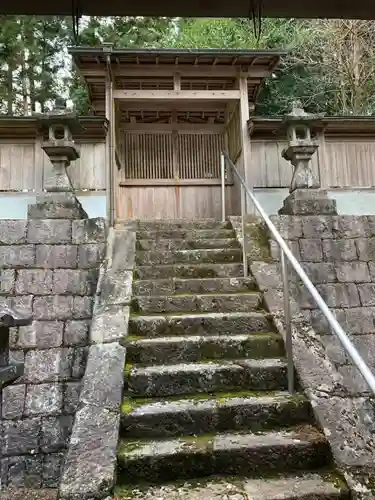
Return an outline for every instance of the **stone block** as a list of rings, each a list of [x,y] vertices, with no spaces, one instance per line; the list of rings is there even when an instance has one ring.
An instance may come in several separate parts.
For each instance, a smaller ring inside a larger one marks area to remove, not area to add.
[[[40,445],[43,452],[46,453],[56,452],[67,447],[73,424],[73,416],[69,415],[60,415],[62,416],[46,417],[42,418],[41,435]]]
[[[42,487],[53,489],[58,488],[62,471],[63,464],[64,460],[64,453],[50,453],[45,456],[43,465],[42,482]],[[51,489],[49,491],[51,494],[51,498],[41,499],[39,500],[53,500],[52,494],[54,494]]]
[[[88,348],[82,347],[77,347],[73,349],[74,353],[74,357],[72,366],[72,370],[71,374],[73,379],[79,379],[79,380],[84,376],[85,372],[88,352]]]
[[[20,269],[17,274],[16,289],[16,293],[19,294],[47,295],[52,293],[52,280],[53,274],[51,270],[33,269]]]
[[[100,288],[99,305],[130,305],[132,294],[133,273],[130,271],[120,271],[114,272],[111,270],[106,270],[100,283]]]
[[[61,296],[55,295],[53,296],[35,297],[33,307],[33,315],[36,320],[58,320],[71,319],[73,314],[74,301],[72,296]]]
[[[319,262],[323,260],[322,244],[322,240],[318,239],[300,239],[299,241],[300,253],[301,261],[315,262]]]
[[[322,335],[321,340],[326,350],[327,355],[330,360],[337,365],[342,365],[348,362],[348,359],[345,351],[341,343],[334,333],[331,335]]]
[[[66,414],[73,414],[77,411],[78,407],[81,388],[81,382],[66,382],[64,389],[64,393],[63,412]]]
[[[358,307],[360,303],[358,292],[356,285],[352,283],[338,283],[334,284],[327,284],[317,285],[316,288],[329,307],[336,308],[341,308]],[[296,299],[302,309],[314,309],[317,307],[314,300],[303,284],[298,288]]]
[[[371,281],[375,282],[375,261],[369,261],[368,264],[371,280]]]
[[[295,190],[287,196],[283,203],[283,207],[279,210],[279,214],[298,215],[337,215],[336,201],[332,199],[328,198],[328,194],[326,190],[320,189],[310,189],[302,188]]]
[[[0,246],[0,268],[25,268],[33,266],[35,263],[35,245],[19,245],[17,246]]]
[[[369,230],[369,225],[367,216],[359,216],[341,215],[333,218],[334,224],[333,230],[335,239],[341,238],[345,239],[356,238],[364,238],[368,236]]]
[[[358,289],[362,306],[366,307],[371,306],[375,306],[375,284],[371,283],[364,283],[358,285]]]
[[[73,308],[72,315],[73,319],[91,319],[92,315],[93,307],[93,298],[85,296],[76,296],[73,300]]]
[[[350,333],[355,334],[374,333],[374,328],[375,308],[371,307],[358,307],[356,308],[350,308],[345,310],[345,324],[346,330]]]
[[[6,219],[2,219],[0,222],[0,245],[18,245],[22,244],[26,242],[27,224],[27,220]]]
[[[69,346],[84,346],[88,345],[89,341],[89,321],[85,320],[74,320],[72,321],[68,321],[65,326],[64,339],[64,345]]]
[[[60,499],[65,500],[76,500],[94,498],[104,498],[110,496],[115,481],[116,453],[118,437],[119,419],[119,414],[104,409],[91,406],[86,406],[77,412],[60,485]]]
[[[343,378],[343,385],[348,393],[352,396],[362,396],[369,393],[370,389],[356,367],[352,365],[343,365],[338,368],[339,372]]]
[[[337,262],[335,266],[337,275],[337,281],[341,282],[366,283],[371,281],[369,269],[367,263],[358,261],[354,261],[352,262]]]
[[[320,334],[330,334],[331,330],[325,317],[322,312],[318,309],[311,311],[311,324],[315,331]],[[339,323],[345,330],[346,322],[346,311],[351,309],[346,310],[342,309],[331,309],[331,312]]]
[[[44,244],[58,244],[71,243],[72,233],[72,224],[70,220],[62,219],[33,219],[28,222],[27,240],[29,243]]]
[[[324,261],[355,261],[358,259],[357,254],[356,241],[360,240],[349,239],[347,240],[322,240],[323,250]]]
[[[11,385],[3,388],[2,393],[2,419],[21,419],[23,415],[25,403],[26,391],[26,385],[22,384],[17,385]]]
[[[2,451],[4,456],[19,455],[28,453],[30,454],[39,452],[39,439],[41,424],[41,420],[38,418],[28,418],[28,419],[12,421],[5,421],[3,425],[4,439],[4,445]]]
[[[95,294],[98,277],[98,270],[94,269],[87,270],[73,269],[58,269],[53,272],[53,293],[63,295],[91,295]]]
[[[118,341],[127,335],[130,310],[128,306],[123,307],[121,306],[107,306],[95,314],[92,321],[90,336],[91,343],[99,344],[109,342],[116,342]]]
[[[282,289],[283,285],[282,282],[280,266],[276,264],[272,263],[258,262],[253,262],[250,267],[252,275],[253,275],[260,290],[263,291],[270,289]]]
[[[41,488],[42,484],[43,455],[37,455],[31,456],[25,455],[27,456],[23,457],[25,470],[24,483],[25,488],[33,490],[38,490]]]
[[[375,238],[360,238],[356,240],[356,244],[358,253],[358,256],[359,260],[364,261],[371,261],[375,260]]]
[[[80,244],[78,252],[78,267],[82,269],[93,268],[97,268],[104,259],[105,255],[105,244],[103,243],[95,244],[92,243],[88,244]]]
[[[27,383],[31,383],[52,382],[60,380],[68,379],[71,377],[73,362],[73,350],[68,348],[53,348],[55,349],[37,350],[31,350],[26,353],[25,358],[24,378]]]
[[[268,311],[273,314],[276,316],[284,316],[284,295],[282,290],[270,289],[264,292],[264,299],[266,303]],[[300,309],[294,298],[290,297],[290,306],[292,317],[300,313]]]
[[[300,249],[298,240],[293,240],[289,241],[286,241],[287,244],[295,258],[300,261],[301,260]],[[280,260],[280,250],[279,246],[276,241],[272,240],[270,242],[270,254],[272,259],[275,260]]]
[[[324,239],[329,239],[333,237],[333,223],[334,217],[330,216],[321,216],[318,215],[314,216],[307,216],[301,217],[303,237],[306,239],[313,239],[317,238]]]
[[[104,218],[89,218],[91,219],[75,220],[72,223],[72,239],[73,243],[77,244],[98,243],[105,243],[106,239],[106,227]]]
[[[27,387],[25,413],[28,415],[41,415],[46,416],[59,414],[61,411],[63,403],[63,389],[62,384],[56,383],[45,383],[47,384],[29,385]]]
[[[62,321],[34,321],[31,325],[19,327],[18,333],[18,337],[16,345],[18,348],[27,349],[33,348],[46,349],[56,347],[60,347],[62,344],[64,324]]]
[[[118,412],[120,409],[124,382],[125,348],[116,342],[105,344],[94,345],[90,347],[85,374],[83,378],[80,399],[81,404],[91,405]]]
[[[39,267],[52,269],[63,268],[61,269],[71,268],[73,269],[77,267],[78,257],[78,247],[74,245],[36,245],[36,266]]]
[[[311,262],[302,262],[302,267],[306,273],[313,284],[331,283],[336,281],[336,272],[335,265],[330,262],[317,262],[319,263]]]
[[[0,296],[0,306],[5,305],[15,310],[21,317],[23,316],[28,317],[32,316],[32,312],[33,296],[31,295],[26,295],[22,296],[14,296],[6,297]]]
[[[13,294],[15,289],[15,287],[16,271],[13,269],[0,269],[0,294]]]
[[[74,198],[70,201],[63,202],[55,201],[49,201],[39,202],[28,206],[28,219],[71,219],[69,220],[87,218],[87,215],[78,199]]]
[[[288,240],[296,240],[302,238],[303,234],[302,229],[302,218],[297,216],[281,215],[272,215],[270,218],[274,225],[281,235],[283,239]],[[272,236],[270,233],[270,239]]]
[[[115,272],[122,270],[133,270],[135,263],[136,234],[134,231],[126,230],[115,230],[112,248],[112,253],[110,257],[109,267]]]

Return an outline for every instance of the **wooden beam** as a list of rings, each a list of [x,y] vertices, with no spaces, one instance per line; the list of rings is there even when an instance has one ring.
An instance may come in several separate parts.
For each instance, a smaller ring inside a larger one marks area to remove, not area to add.
[[[236,90],[209,91],[205,90],[194,91],[188,90],[184,91],[160,90],[115,90],[113,93],[114,99],[139,101],[140,102],[154,101],[158,99],[166,101],[175,101],[179,102],[184,101],[188,101],[221,100],[227,101],[240,99],[240,91]]]
[[[174,85],[174,90],[176,91],[180,91],[181,89],[181,77],[180,73],[176,73],[173,75]]]
[[[206,65],[165,65],[161,64],[149,65],[144,64],[136,65],[129,64],[118,67],[113,64],[113,72],[115,77],[172,77],[174,71],[178,70],[182,77],[206,77],[210,76],[219,77],[231,77],[235,78],[238,74],[238,68],[236,66]],[[83,76],[97,76],[105,78],[105,68],[98,65],[83,65],[78,69]],[[257,78],[263,78],[267,76],[271,73],[272,69],[265,65],[263,66],[251,67],[247,66],[247,68],[244,72],[247,76]]]
[[[175,109],[176,105],[172,103],[164,102],[155,102],[151,101],[146,103],[139,103],[131,101],[121,101],[120,108],[122,110],[135,111],[140,110],[149,111],[153,110],[166,111],[170,111]],[[194,103],[178,102],[178,111],[183,111],[187,110],[192,111],[208,111],[212,110],[225,111],[226,102],[202,102]]]
[[[153,132],[157,133],[164,132],[170,132],[174,130],[178,132],[207,133],[207,134],[214,133],[222,133],[225,129],[225,125],[211,124],[200,124],[178,123],[132,123],[127,123],[120,126],[120,130],[126,132]]]
[[[174,179],[128,179],[125,181],[120,181],[119,184],[120,187],[125,187],[150,186],[156,186],[154,187],[163,186],[221,186],[221,179],[182,179],[178,180]],[[226,182],[226,183],[229,186],[234,184],[231,182]]]
[[[243,76],[239,76],[239,80],[238,81],[239,85],[240,97],[240,130],[241,142],[243,158],[244,179],[248,184],[248,176],[249,176],[251,148],[250,138],[248,132],[248,126],[247,126],[250,115],[249,110],[248,93],[247,78]],[[251,181],[249,187],[252,188],[252,184]]]

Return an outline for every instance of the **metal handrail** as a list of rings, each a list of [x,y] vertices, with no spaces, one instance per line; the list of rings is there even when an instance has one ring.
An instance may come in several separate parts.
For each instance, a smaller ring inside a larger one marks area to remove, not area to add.
[[[242,228],[244,230],[244,217],[246,209],[246,195],[250,198],[274,238],[279,245],[281,257],[281,266],[284,296],[284,311],[286,330],[286,346],[288,365],[288,391],[294,393],[294,373],[292,340],[292,325],[290,307],[290,299],[288,275],[286,262],[286,258],[310,293],[329,325],[340,341],[345,351],[359,371],[373,394],[375,395],[375,378],[372,372],[363,359],[356,348],[329,309],[326,303],[313,284],[297,260],[292,253],[287,244],[269,218],[257,199],[247,185],[236,167],[229,157],[227,153],[222,152],[221,156],[222,214],[223,220],[225,220],[225,169],[226,163],[230,166],[240,182],[241,188],[241,200],[245,200],[241,204]],[[245,234],[243,230],[242,236],[243,240],[244,268],[247,273],[247,267],[245,243]]]

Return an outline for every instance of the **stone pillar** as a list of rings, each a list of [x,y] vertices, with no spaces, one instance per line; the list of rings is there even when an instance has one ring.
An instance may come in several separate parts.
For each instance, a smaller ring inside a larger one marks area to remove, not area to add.
[[[76,196],[67,170],[71,163],[80,157],[79,149],[72,138],[72,133],[82,129],[75,112],[70,112],[66,109],[64,100],[57,99],[55,108],[49,113],[39,116],[39,127],[42,134],[48,134],[48,139],[42,142],[42,148],[49,158],[53,168],[44,172],[43,192],[37,195],[36,204],[29,205],[28,217],[34,219],[69,219],[88,218]]]
[[[336,201],[329,198],[326,190],[320,189],[320,183],[315,177],[310,164],[312,157],[319,147],[318,143],[311,137],[311,125],[319,123],[323,119],[321,115],[306,114],[298,101],[293,104],[292,112],[284,117],[284,122],[287,127],[288,146],[283,150],[282,154],[283,158],[290,162],[293,168],[293,174],[290,189],[290,194],[284,201],[284,205],[279,211],[280,214],[289,215],[312,215],[316,214],[333,215],[337,214]]]

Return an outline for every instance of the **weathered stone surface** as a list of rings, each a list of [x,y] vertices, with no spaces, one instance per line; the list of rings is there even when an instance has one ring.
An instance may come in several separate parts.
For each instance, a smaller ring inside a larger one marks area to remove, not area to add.
[[[330,262],[303,262],[302,266],[304,270],[313,284],[318,284],[331,283],[337,281],[336,268],[334,263]]]
[[[335,334],[329,335],[321,335],[321,341],[325,347],[328,358],[332,360],[336,365],[340,365],[344,364],[348,362],[348,358],[344,349],[341,343]]]
[[[56,452],[66,447],[71,433],[73,422],[73,416],[63,415],[56,417],[48,417],[42,419],[41,436],[40,446],[44,453]]]
[[[123,231],[116,230],[114,233],[114,238],[110,265],[111,269],[115,272],[122,270],[133,270],[135,263],[135,257],[136,235],[134,231],[127,230]]]
[[[137,240],[136,245],[136,250],[153,250],[151,251],[160,250],[190,250],[199,249],[222,248],[239,248],[239,244],[236,238],[219,239],[194,239],[190,240],[173,238],[165,239],[149,239]]]
[[[26,390],[26,385],[22,384],[17,385],[12,385],[5,387],[2,391],[2,419],[21,419],[23,415],[25,402]]]
[[[88,296],[73,296],[73,308],[72,313],[73,319],[91,319],[93,310],[93,298]]]
[[[323,314],[319,309],[316,309],[311,312],[311,324],[314,329],[317,333],[326,334],[330,334],[330,328],[326,319]],[[335,317],[340,324],[345,328],[346,324],[346,312],[351,311],[351,309],[346,310],[342,309],[333,309],[332,307],[331,312]]]
[[[1,494],[1,500],[57,500],[57,490],[51,489],[43,489],[45,490],[38,489],[32,490],[34,489],[18,488],[9,488],[4,490]]]
[[[28,419],[13,421],[5,421],[3,425],[4,427],[4,449],[2,450],[4,455],[17,455],[29,453],[37,453],[39,450],[39,433],[41,422],[39,418],[30,418]]]
[[[196,265],[188,264],[160,266],[143,266],[135,268],[135,279],[161,279],[173,276],[180,278],[198,278],[231,277],[237,277],[243,275],[243,265],[239,263],[234,263],[230,264],[202,264]]]
[[[0,296],[0,306],[6,306],[9,308],[14,310],[20,318],[21,317],[29,318],[32,316],[32,312],[33,296],[31,295],[25,295],[23,296],[14,296],[6,297]]]
[[[311,420],[309,402],[302,396],[292,396],[284,392],[255,396],[251,393],[238,396],[236,394],[219,397],[211,396],[197,400],[193,398],[191,399],[153,401],[135,406],[131,411],[127,410],[122,413],[121,419],[122,437],[137,438],[152,438],[172,436],[190,435],[221,432],[250,430],[256,432],[277,427],[288,427],[303,421],[307,422]],[[127,409],[132,401],[125,400],[123,407]]]
[[[323,260],[322,241],[319,239],[299,239],[300,252],[301,260],[309,262],[319,262]]]
[[[339,216],[333,217],[333,229],[335,238],[341,238],[345,239],[354,238],[361,238],[369,236],[369,222],[367,216],[357,216],[341,215]]]
[[[136,263],[139,265],[153,265],[185,263],[214,263],[216,264],[230,262],[241,262],[242,256],[242,251],[239,247],[234,249],[206,249],[184,250],[174,250],[166,252],[163,250],[158,250],[141,252],[137,252],[136,257]]]
[[[42,478],[43,486],[46,488],[56,488],[53,490],[49,490],[51,491],[51,500],[55,498],[52,494],[57,495],[57,489],[59,485],[65,453],[66,452],[60,453],[50,453],[44,458]],[[44,500],[42,496],[41,498],[37,500]]]
[[[26,269],[24,270],[19,270],[17,274],[16,289],[16,293],[20,294],[47,295],[52,293],[52,279],[53,275],[52,270]]]
[[[99,313],[99,311],[94,315],[90,332],[90,337],[91,343],[95,343],[98,344],[108,342],[116,342],[127,335],[129,316],[129,306],[105,306]]]
[[[93,295],[96,290],[96,286],[98,278],[98,271],[95,269],[86,270],[66,269],[56,269],[53,273],[53,294],[70,295]]]
[[[124,378],[123,373],[125,361],[125,355],[126,349],[119,344],[114,342],[109,344],[95,345],[90,347],[85,374],[82,381],[82,388],[80,398],[81,404],[96,406],[102,409],[106,409],[117,412],[120,411],[120,407],[124,382]]]
[[[78,250],[78,267],[82,269],[93,268],[97,268],[104,259],[105,251],[105,244],[101,243],[97,244],[90,243],[79,245]]]
[[[360,283],[365,283],[371,281],[370,273],[368,266],[366,262],[357,262],[340,262],[336,263],[336,268],[337,278],[339,282]]]
[[[73,350],[68,348],[53,348],[55,349],[35,350],[31,350],[26,353],[25,360],[25,367],[24,378],[27,383],[34,383],[49,382],[66,379],[70,378],[72,369],[73,357]]]
[[[131,394],[138,397],[175,396],[181,394],[189,394],[239,390],[273,390],[286,388],[286,364],[278,359],[250,360],[224,361],[220,363],[204,363],[155,366],[143,368],[134,368],[130,371],[128,379],[128,389]]]
[[[361,302],[361,305],[366,307],[369,306],[375,306],[375,284],[368,283],[358,284],[358,290]],[[354,307],[360,304],[353,304]]]
[[[0,268],[25,268],[33,266],[35,262],[35,245],[25,245],[9,246],[3,245],[5,246],[0,246]]]
[[[302,227],[302,223],[304,218],[298,217],[291,217],[287,215],[272,215],[270,218],[271,222],[273,223],[283,239],[288,240],[296,240],[302,238],[303,234]],[[271,239],[273,237],[270,235]]]
[[[51,296],[39,297],[35,297],[33,305],[33,315],[36,320],[58,320],[71,319],[73,312],[73,296],[67,296],[49,295]]]
[[[302,227],[303,237],[307,239],[321,238],[322,239],[329,239],[333,237],[334,217],[330,216],[321,216],[317,215],[315,216],[293,217],[293,219],[301,219],[302,223]]]
[[[76,197],[73,201],[64,203],[56,201],[47,201],[29,205],[28,208],[28,219],[76,219],[87,218],[87,215],[78,199]]]
[[[353,283],[336,283],[334,284],[327,284],[317,285],[316,288],[329,307],[336,308],[343,308],[356,307],[361,306],[357,286]],[[316,304],[310,293],[303,284],[298,289],[296,297],[297,302],[299,303],[301,308],[313,309],[316,308]]]
[[[375,239],[373,238],[361,238],[356,240],[356,244],[358,255],[359,260],[364,261],[371,261],[375,260]]]
[[[324,260],[329,261],[356,261],[358,258],[357,254],[356,241],[360,240],[349,239],[347,240],[322,240]]]
[[[374,324],[375,308],[369,307],[359,307],[357,308],[353,307],[345,310],[345,326],[348,332],[353,334],[374,333]]]
[[[110,493],[114,483],[116,460],[116,450],[120,415],[94,406],[86,406],[77,412],[59,490],[61,499],[66,500],[86,500],[94,498],[103,498]]]
[[[85,320],[75,320],[66,322],[65,326],[64,335],[64,345],[69,346],[84,346],[88,344],[89,338],[89,321]]]
[[[13,294],[14,292],[15,287],[16,271],[13,269],[0,269],[0,294]]]
[[[284,200],[283,207],[279,210],[279,214],[296,215],[336,215],[337,213],[336,201],[332,199],[328,198],[327,191],[322,189],[296,189]]]
[[[152,230],[148,231],[144,230],[137,230],[136,236],[137,240],[144,240],[175,239],[194,240],[209,239],[209,240],[233,238],[235,235],[233,229],[184,229],[173,228],[158,231]]]
[[[27,349],[36,347],[40,349],[59,347],[62,345],[64,323],[61,321],[35,321],[29,326],[23,326],[19,327],[17,339],[15,346],[19,348]]]
[[[291,241],[286,241],[287,244],[295,258],[300,261],[301,260],[300,249],[299,243],[298,240],[289,240]],[[270,240],[270,254],[272,259],[275,260],[280,260],[280,248],[277,242],[273,240]],[[260,259],[255,259],[258,260]]]
[[[106,270],[100,284],[100,288],[99,305],[130,305],[132,293],[132,289],[133,275],[132,271],[118,271],[114,272],[111,270]]]
[[[64,401],[63,410],[64,414],[71,414],[75,413],[78,407],[81,387],[81,382],[69,382],[64,385]]]
[[[133,306],[134,310],[144,313],[155,313],[164,312],[168,313],[177,312],[234,312],[246,312],[260,308],[261,302],[261,295],[257,292],[248,292],[250,293],[235,294],[195,295],[157,296],[149,296],[134,297],[133,302]]]
[[[88,353],[88,347],[77,347],[73,350],[74,352],[73,361],[71,375],[73,379],[78,379],[79,381],[83,377],[85,372]]]
[[[284,356],[284,345],[280,335],[272,333],[266,334],[260,334],[242,335],[238,334],[229,336],[220,335],[212,336],[196,336],[149,338],[126,342],[127,352],[127,362],[145,365],[165,364],[165,359],[171,364],[187,362],[198,362],[207,359],[213,360],[228,359],[261,358],[274,358]]]
[[[106,233],[105,218],[88,218],[90,219],[76,220],[72,221],[72,241],[74,244],[95,243],[104,243],[106,240]]]
[[[118,455],[119,465],[128,480],[139,478],[153,480],[157,477],[164,479],[170,478],[172,473],[174,478],[199,475],[199,471],[206,470],[211,474],[218,473],[230,474],[253,473],[261,468],[264,473],[278,471],[296,470],[307,467],[315,468],[323,465],[327,450],[327,445],[322,436],[309,426],[298,431],[292,431],[282,430],[278,432],[270,432],[259,435],[253,434],[227,434],[209,437],[204,440],[199,438],[164,440],[163,445],[158,445],[153,441],[126,442],[121,440]]]
[[[280,269],[278,265],[269,263],[261,262],[253,262],[250,267],[251,272],[254,276],[256,280],[257,285],[261,291],[265,291],[269,289],[281,289],[283,285],[280,272]]]
[[[29,243],[44,244],[56,244],[71,243],[71,221],[64,219],[33,219],[28,222],[27,240]]]
[[[78,247],[74,245],[36,245],[36,266],[39,267],[55,269],[60,268],[76,268],[78,259]]]
[[[228,229],[230,226],[228,221],[222,221],[212,218],[206,218],[202,219],[156,219],[148,221],[146,220],[137,221],[137,230],[141,231],[145,230],[158,231],[158,232],[169,229],[198,230],[205,230]]]
[[[253,312],[251,313],[221,313],[195,314],[161,316],[131,316],[129,326],[132,334],[153,337],[161,335],[220,335],[243,334],[262,331],[272,331],[273,329],[270,319],[264,312]]]
[[[0,222],[0,245],[17,245],[25,243],[26,240],[27,222],[26,220],[2,219]]]
[[[45,383],[47,384],[32,385],[28,385],[27,390],[25,408],[25,414],[32,416],[33,415],[55,415],[60,413],[61,411],[63,400],[63,395],[62,384],[52,383]]]

